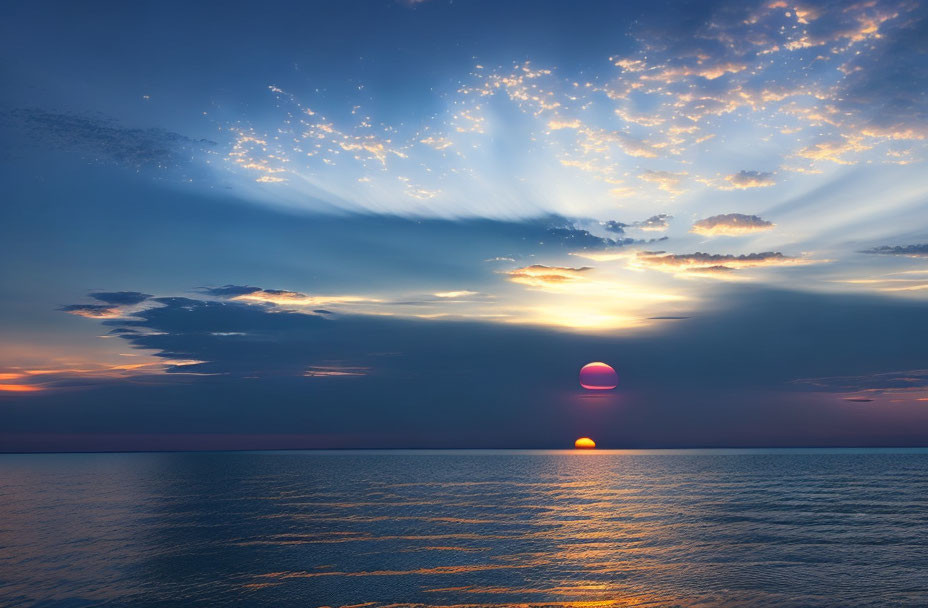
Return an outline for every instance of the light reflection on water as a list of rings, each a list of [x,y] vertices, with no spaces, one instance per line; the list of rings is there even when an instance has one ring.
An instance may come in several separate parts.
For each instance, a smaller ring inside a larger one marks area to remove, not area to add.
[[[650,452],[297,452],[0,456],[0,606],[167,606],[171,605],[316,606],[849,606],[928,605],[928,450],[867,450],[713,450]]]

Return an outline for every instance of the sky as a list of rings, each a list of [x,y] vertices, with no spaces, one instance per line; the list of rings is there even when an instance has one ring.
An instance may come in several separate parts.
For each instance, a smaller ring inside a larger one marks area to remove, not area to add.
[[[568,448],[582,435],[603,447],[928,446],[928,8],[919,1],[516,2],[375,0],[285,3],[6,3],[0,16],[0,451],[331,448]],[[588,361],[606,361],[619,373],[616,390],[591,393],[580,387],[576,374]]]

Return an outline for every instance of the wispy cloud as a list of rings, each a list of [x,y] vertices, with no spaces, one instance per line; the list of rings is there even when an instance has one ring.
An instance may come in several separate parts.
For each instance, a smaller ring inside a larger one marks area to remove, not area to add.
[[[773,173],[768,172],[750,171],[742,170],[740,172],[726,176],[723,182],[717,185],[716,187],[723,190],[739,190],[768,187],[775,185],[776,181]]]
[[[61,307],[59,310],[78,316],[101,319],[108,318],[116,318],[122,316],[122,312],[120,308],[111,305],[83,304],[75,304]]]
[[[454,91],[441,91],[446,108],[433,115],[407,117],[402,126],[376,120],[374,109],[317,107],[274,85],[270,86],[280,120],[273,123],[227,125],[236,138],[227,159],[251,180],[263,182],[248,192],[280,204],[305,205],[318,199],[335,208],[442,217],[537,217],[550,214],[606,220],[617,201],[638,211],[653,213],[654,188],[673,197],[711,196],[701,186],[734,192],[777,187],[794,179],[828,173],[859,162],[919,162],[928,116],[918,102],[920,92],[928,86],[924,67],[914,51],[924,10],[902,0],[886,0],[849,5],[781,6],[776,1],[751,6],[727,2],[710,6],[694,21],[642,20],[629,31],[638,43],[622,55],[609,57],[608,67],[583,77],[529,61],[493,66],[475,65]],[[773,171],[718,166],[718,154],[756,152],[749,142],[761,142]],[[500,156],[494,142],[507,141],[506,149],[526,151]],[[902,65],[914,81],[906,85]]]
[[[180,134],[157,128],[139,128],[123,126],[112,120],[95,116],[53,112],[35,108],[21,108],[10,111],[9,115],[15,122],[30,130],[36,140],[77,149],[91,160],[109,162],[137,169],[171,169],[190,165],[192,155],[201,153],[216,146],[216,142],[202,139],[196,140]]]
[[[911,369],[851,376],[838,376],[815,378],[807,378],[795,380],[795,384],[812,386],[818,389],[842,394],[846,401],[866,403],[879,400],[898,401],[928,401],[928,369]]]
[[[682,185],[687,176],[687,172],[678,172],[647,170],[637,176],[642,180],[656,184],[658,188],[672,194],[679,194],[685,191]]]
[[[587,267],[574,268],[570,267],[554,267],[537,264],[511,270],[506,273],[511,281],[537,288],[557,286],[586,279],[586,274],[593,268]]]
[[[914,257],[928,257],[928,244],[913,244],[915,245],[895,246],[889,246],[885,245],[876,247],[862,251],[862,253],[899,256]]]
[[[119,291],[117,292],[96,292],[89,295],[94,299],[112,305],[133,305],[142,303],[152,297],[152,295],[139,292],[129,291]]]
[[[478,295],[478,292],[474,291],[464,290],[457,290],[455,291],[451,291],[437,292],[433,294],[435,297],[447,299],[454,299]]]
[[[370,302],[378,302],[378,299],[357,295],[311,295],[303,293],[284,290],[268,289],[263,289],[254,292],[233,296],[231,300],[272,304],[282,306],[311,307],[327,306],[339,304],[350,304]]]

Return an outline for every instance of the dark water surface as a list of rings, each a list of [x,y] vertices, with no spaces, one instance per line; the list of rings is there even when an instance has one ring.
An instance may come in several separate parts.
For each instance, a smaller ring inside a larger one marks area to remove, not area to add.
[[[0,606],[366,606],[881,606],[928,606],[928,450],[744,451],[647,452],[308,452],[40,455],[0,455]]]

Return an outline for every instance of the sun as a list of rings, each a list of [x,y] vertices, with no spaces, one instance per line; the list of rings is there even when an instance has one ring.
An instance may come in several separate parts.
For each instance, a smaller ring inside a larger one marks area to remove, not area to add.
[[[596,446],[595,442],[591,439],[587,437],[581,437],[575,441],[575,449],[594,449]]]
[[[615,389],[618,383],[618,378],[614,369],[608,364],[601,362],[592,362],[583,366],[579,373],[580,384],[584,389],[598,391]]]

